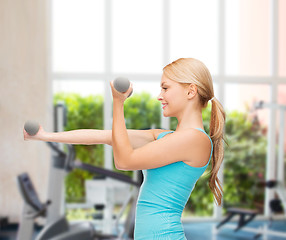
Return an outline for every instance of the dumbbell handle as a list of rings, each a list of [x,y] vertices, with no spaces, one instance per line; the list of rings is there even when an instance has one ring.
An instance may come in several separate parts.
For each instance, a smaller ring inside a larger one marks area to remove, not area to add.
[[[24,126],[25,131],[31,136],[33,136],[37,134],[39,130],[40,126],[39,123],[38,123],[34,121],[27,121]]]

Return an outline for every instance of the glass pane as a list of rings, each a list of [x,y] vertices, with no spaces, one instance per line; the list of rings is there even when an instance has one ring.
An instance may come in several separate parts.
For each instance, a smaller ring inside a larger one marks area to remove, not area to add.
[[[270,90],[268,85],[262,84],[238,84],[232,83],[234,84],[226,84],[226,92],[225,90],[226,97],[225,106],[227,111],[230,111],[235,109],[240,111],[244,111],[247,109],[252,107],[252,103],[260,101],[269,101],[270,95]]]
[[[54,95],[58,93],[76,93],[82,96],[97,95],[102,95],[103,97],[104,91],[104,82],[99,80],[80,80],[82,79],[76,80],[57,80],[57,79],[53,81],[53,93]]]
[[[254,103],[262,100],[269,103],[270,93],[269,95],[270,87],[265,84],[226,84],[226,101],[227,105],[226,126],[226,135],[229,146],[225,145],[224,170],[224,208],[232,206],[263,210],[264,202],[264,192],[265,188],[261,186],[260,182],[265,180],[267,148],[267,136],[269,109],[254,110]]]
[[[277,103],[285,106],[286,108],[286,84],[282,84],[278,86],[278,96]],[[284,149],[284,181],[286,182],[286,154]],[[286,121],[284,121],[285,128],[284,133],[284,148],[285,150],[286,148],[286,137],[285,139],[286,133]],[[283,133],[279,127],[277,129],[278,135]],[[279,126],[281,126],[280,113],[281,113],[280,111],[278,116],[279,122]],[[284,111],[284,119],[286,119],[286,111]]]
[[[53,83],[54,102],[64,102],[67,108],[67,124],[64,129],[66,131],[81,129],[103,129],[104,127],[103,115],[104,99],[103,95],[104,87],[104,81],[94,80],[84,80],[80,79],[76,80],[60,80],[56,79]],[[65,198],[68,203],[83,203],[85,200],[85,180],[94,178],[94,173],[84,171],[80,169],[74,169],[73,171],[69,172],[65,179]],[[104,144],[97,144],[87,145],[75,144],[76,158],[87,164],[102,167],[104,166]],[[75,210],[68,210],[68,215],[72,215]],[[88,214],[92,213],[91,209],[83,210]],[[84,215],[76,217],[79,219],[85,219]],[[78,181],[79,177],[83,181]]]
[[[170,0],[170,41],[171,46],[170,53],[172,61],[184,57],[190,57],[199,59],[206,64],[212,74],[218,74],[218,0],[203,0],[199,1],[181,0]]]
[[[133,92],[132,96],[125,101],[124,109],[125,115],[124,113],[126,124],[127,129],[139,129],[156,128],[160,128],[161,119],[161,115],[160,111],[161,105],[157,98],[160,92],[160,80],[156,81],[136,81],[132,82],[133,84]]]
[[[136,93],[140,94],[144,92],[145,92],[151,95],[152,98],[156,98],[157,100],[157,97],[160,93],[161,89],[160,86],[160,82],[161,82],[158,78],[158,81],[136,81],[132,82],[133,84],[133,93],[138,94]]]
[[[256,0],[252,1],[244,0],[238,1],[226,1],[226,26],[226,73],[229,75],[243,75],[266,76],[270,74],[270,67],[269,63],[270,57],[270,9],[269,11],[270,4],[269,0]]]
[[[102,72],[104,68],[104,1],[102,0],[95,1],[89,0],[54,0],[52,4],[52,66],[53,71],[58,72]]]
[[[278,42],[278,47],[279,67],[279,76],[286,76],[286,1],[284,0],[279,0],[278,3],[278,7],[279,11],[278,16],[279,16],[278,31],[279,31],[278,38],[279,44]]]
[[[239,73],[239,56],[240,58],[239,51],[239,35],[240,19],[239,14],[240,0],[234,0],[230,1],[225,1],[225,36],[225,73],[228,75],[238,75]]]
[[[162,9],[162,1],[156,1],[148,0],[142,1],[122,0],[120,1],[112,1],[112,48],[113,52],[112,59],[112,71],[117,72],[142,73],[148,72],[149,73],[160,73],[163,67],[162,62]]]
[[[277,100],[278,104],[282,104],[286,105],[286,84],[280,84],[278,87],[278,93]]]

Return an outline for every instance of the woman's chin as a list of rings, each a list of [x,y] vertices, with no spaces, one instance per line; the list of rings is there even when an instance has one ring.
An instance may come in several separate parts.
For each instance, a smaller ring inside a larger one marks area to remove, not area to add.
[[[163,111],[163,116],[166,117],[170,117],[168,113],[165,111]]]

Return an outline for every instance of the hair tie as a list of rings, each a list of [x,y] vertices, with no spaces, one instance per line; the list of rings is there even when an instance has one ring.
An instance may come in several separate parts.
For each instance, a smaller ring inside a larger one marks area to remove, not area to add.
[[[210,101],[211,101],[216,97],[214,97],[209,100]]]

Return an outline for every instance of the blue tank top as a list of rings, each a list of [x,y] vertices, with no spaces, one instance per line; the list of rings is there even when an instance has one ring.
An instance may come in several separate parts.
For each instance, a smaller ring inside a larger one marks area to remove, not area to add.
[[[164,240],[184,240],[186,239],[181,221],[181,216],[184,208],[197,181],[207,168],[211,158],[213,150],[213,144],[210,138],[204,130],[200,128],[195,128],[205,133],[209,138],[211,142],[211,153],[208,163],[202,167],[193,167],[181,161],[157,168],[153,169],[143,170],[144,180],[139,193],[136,210],[135,229],[134,236],[135,240]],[[157,139],[163,138],[166,135],[175,131],[161,132]]]

